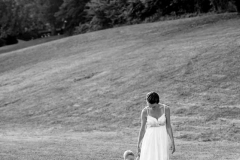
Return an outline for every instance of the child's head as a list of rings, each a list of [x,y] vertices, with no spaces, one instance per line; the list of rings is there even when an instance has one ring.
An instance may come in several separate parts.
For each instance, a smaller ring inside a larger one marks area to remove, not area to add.
[[[130,150],[128,150],[124,152],[123,156],[124,160],[134,160],[134,153]]]

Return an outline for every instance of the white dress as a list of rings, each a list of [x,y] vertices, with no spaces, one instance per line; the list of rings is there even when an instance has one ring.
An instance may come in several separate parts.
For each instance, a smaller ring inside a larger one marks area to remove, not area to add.
[[[140,160],[169,160],[169,137],[167,133],[166,125],[165,106],[164,104],[164,114],[160,117],[157,119],[153,117],[148,114],[147,115],[146,130],[145,134],[142,141],[141,151],[140,156]],[[148,107],[147,109],[147,114],[148,113]]]

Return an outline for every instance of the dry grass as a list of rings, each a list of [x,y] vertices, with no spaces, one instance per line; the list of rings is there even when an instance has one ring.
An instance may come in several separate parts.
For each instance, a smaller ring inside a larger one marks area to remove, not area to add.
[[[240,36],[239,17],[234,14],[221,14],[201,17],[121,27],[67,38],[28,48],[0,55],[0,159],[121,159],[122,152],[127,149],[135,150],[139,125],[140,110],[145,106],[145,94],[152,89],[160,93],[162,101],[171,106],[172,114],[172,120],[177,147],[177,153],[171,158],[176,160],[197,159],[216,159],[220,160],[227,159],[237,160],[240,156],[239,144],[240,112],[239,102],[240,90],[240,63],[239,52]]]
[[[38,134],[34,133],[23,133],[20,135],[16,135],[16,132],[12,134],[11,133],[3,135],[5,139],[1,138],[0,145],[1,152],[0,155],[0,159],[7,160],[15,159],[16,160],[43,160],[47,159],[56,160],[86,160],[84,159],[97,160],[105,159],[114,160],[118,160],[122,159],[122,155],[125,150],[128,149],[135,151],[137,138],[137,130],[128,128],[121,131],[101,132],[97,131],[76,133],[54,133],[46,135],[40,131],[37,131]],[[193,160],[191,159],[200,160],[205,159],[209,160],[216,159],[221,160],[232,159],[237,160],[236,158],[240,156],[239,152],[239,144],[235,142],[228,143],[227,141],[206,142],[190,141],[185,141],[176,139],[176,147],[177,151],[174,155],[170,155],[172,160]]]

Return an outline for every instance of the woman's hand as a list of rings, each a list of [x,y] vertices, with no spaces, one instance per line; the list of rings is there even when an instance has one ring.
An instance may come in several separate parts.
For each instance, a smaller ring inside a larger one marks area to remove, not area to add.
[[[173,141],[171,146],[172,154],[175,152],[175,145]]]

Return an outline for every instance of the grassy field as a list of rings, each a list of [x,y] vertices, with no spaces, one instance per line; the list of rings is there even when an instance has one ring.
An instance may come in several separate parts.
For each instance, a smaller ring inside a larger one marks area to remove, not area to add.
[[[171,105],[172,123],[176,140],[176,153],[170,156],[172,160],[239,160],[240,156],[240,60],[240,17],[234,14],[220,14],[200,17],[122,27],[70,37],[32,47],[6,53],[0,55],[0,159],[7,160],[36,160],[61,160],[83,160],[88,159],[97,160],[104,159],[108,160],[121,159],[124,151],[128,149],[136,151],[137,138],[140,125],[140,112],[145,106],[145,94],[153,89],[160,94],[162,102]]]

